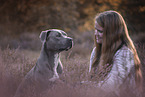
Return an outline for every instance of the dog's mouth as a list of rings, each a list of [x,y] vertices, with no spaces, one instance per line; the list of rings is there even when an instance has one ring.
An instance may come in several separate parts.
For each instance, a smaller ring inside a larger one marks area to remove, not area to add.
[[[62,48],[60,49],[59,50],[59,51],[63,51],[67,49]]]
[[[70,47],[64,48],[59,49],[59,51],[65,51],[63,50],[67,51],[72,48],[72,46],[68,46]]]
[[[73,47],[71,45],[69,48],[68,46],[65,50],[67,51]]]
[[[73,47],[73,41],[71,41],[70,46],[65,49],[67,51]]]
[[[71,42],[68,47],[64,48],[60,48],[59,51],[65,51],[63,50],[67,51],[73,47],[73,42]]]

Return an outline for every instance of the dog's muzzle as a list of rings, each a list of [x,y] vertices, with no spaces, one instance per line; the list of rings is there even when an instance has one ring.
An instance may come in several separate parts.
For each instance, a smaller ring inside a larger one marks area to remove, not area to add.
[[[73,47],[73,43],[72,38],[69,38],[68,41],[68,47],[66,48],[66,52],[67,51]]]
[[[63,51],[63,50],[67,51],[73,47],[73,42],[72,38],[68,38],[66,43],[66,47],[64,48],[59,49],[59,51]]]
[[[73,47],[73,43],[72,39],[69,39],[68,41],[68,45],[69,45],[65,50],[67,51]]]

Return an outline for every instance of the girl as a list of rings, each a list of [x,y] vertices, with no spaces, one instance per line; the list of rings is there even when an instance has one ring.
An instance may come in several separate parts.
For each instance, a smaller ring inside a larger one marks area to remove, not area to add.
[[[91,74],[91,80],[99,81],[97,83],[100,88],[107,92],[114,92],[118,95],[121,90],[132,89],[133,89],[132,92],[138,91],[142,91],[142,80],[141,63],[139,58],[135,47],[128,33],[128,30],[125,22],[123,18],[118,12],[114,11],[106,11],[97,15],[95,19],[95,45],[94,49],[93,49],[91,54],[89,71]]]

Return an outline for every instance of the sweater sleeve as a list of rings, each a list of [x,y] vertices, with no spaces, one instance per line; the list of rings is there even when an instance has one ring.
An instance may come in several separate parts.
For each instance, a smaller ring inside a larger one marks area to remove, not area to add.
[[[90,60],[89,68],[89,72],[91,72],[92,65],[95,55],[95,51],[96,47],[94,47],[91,53]]]
[[[118,50],[115,55],[113,59],[112,69],[105,79],[104,81],[99,82],[98,86],[99,84],[99,88],[100,87],[104,90],[108,92],[115,91],[117,91],[127,78],[128,76],[131,72],[132,67],[134,67],[134,58],[132,52],[127,48],[119,50]]]

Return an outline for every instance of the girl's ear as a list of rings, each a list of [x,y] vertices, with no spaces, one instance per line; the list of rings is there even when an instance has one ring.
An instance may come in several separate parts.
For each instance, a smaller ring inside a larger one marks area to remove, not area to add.
[[[42,31],[39,37],[41,39],[41,43],[42,42],[46,41],[47,33],[46,31]]]

